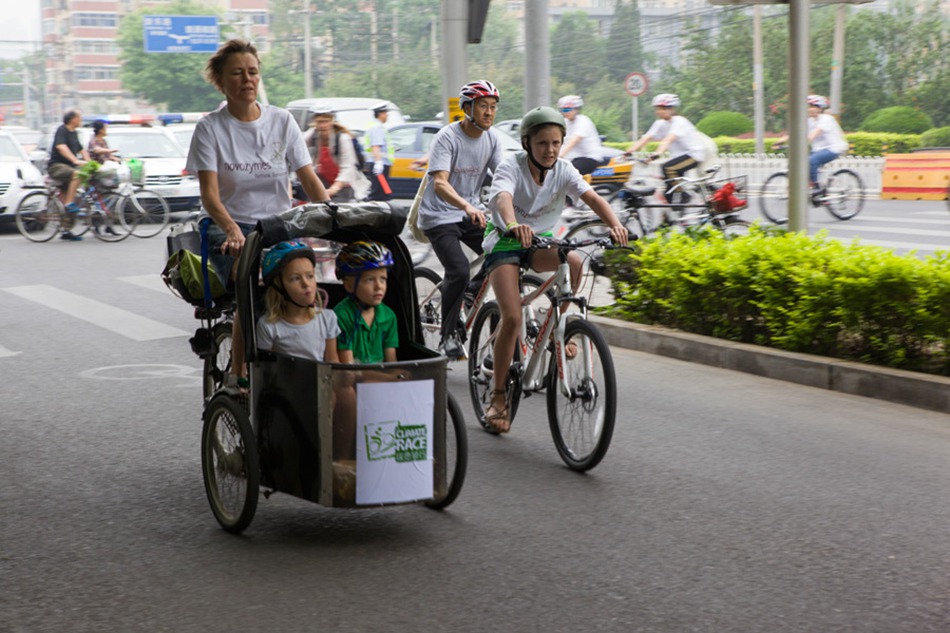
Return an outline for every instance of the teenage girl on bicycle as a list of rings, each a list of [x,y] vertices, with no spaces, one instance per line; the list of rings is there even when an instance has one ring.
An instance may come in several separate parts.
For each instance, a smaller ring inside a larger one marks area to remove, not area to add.
[[[538,107],[527,113],[522,120],[520,130],[523,150],[505,158],[494,173],[489,205],[491,219],[487,224],[484,241],[485,263],[501,314],[493,350],[494,384],[490,406],[486,413],[486,422],[497,432],[507,432],[510,426],[505,387],[506,378],[521,327],[522,314],[519,287],[519,267],[530,267],[537,271],[554,271],[558,265],[558,253],[553,250],[529,251],[534,234],[549,235],[559,220],[566,198],[581,199],[609,226],[611,239],[617,244],[627,245],[628,232],[614,215],[609,204],[594,191],[570,162],[558,158],[566,128],[564,117],[551,107]],[[573,252],[568,256],[572,286],[576,287],[581,273],[582,261],[579,253]],[[576,355],[577,350],[568,348],[564,352],[569,359]]]
[[[820,95],[809,95],[807,99],[808,109],[807,132],[807,139],[811,147],[809,158],[809,177],[813,196],[822,194],[818,180],[818,171],[821,166],[837,158],[849,150],[849,145],[839,124],[833,116],[825,112],[829,106],[827,98]],[[773,142],[772,149],[778,149],[789,139],[786,135]]]

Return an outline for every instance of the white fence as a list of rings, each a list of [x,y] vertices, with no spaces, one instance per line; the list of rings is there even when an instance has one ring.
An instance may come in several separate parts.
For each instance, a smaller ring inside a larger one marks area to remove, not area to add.
[[[723,166],[720,175],[726,177],[747,176],[749,189],[753,193],[760,190],[762,183],[774,172],[787,169],[787,159],[770,154],[763,155],[755,154],[720,154],[716,162]],[[825,170],[843,168],[848,168],[858,173],[865,185],[865,195],[874,198],[881,196],[884,157],[848,157],[837,159],[825,166]]]

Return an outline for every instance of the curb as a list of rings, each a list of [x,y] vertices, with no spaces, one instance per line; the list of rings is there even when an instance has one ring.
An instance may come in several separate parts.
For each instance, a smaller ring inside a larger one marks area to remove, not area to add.
[[[835,359],[808,354],[789,352],[754,345],[723,340],[665,328],[590,315],[589,319],[598,326],[610,345],[673,358],[849,394],[873,398],[943,413],[950,413],[950,378]]]

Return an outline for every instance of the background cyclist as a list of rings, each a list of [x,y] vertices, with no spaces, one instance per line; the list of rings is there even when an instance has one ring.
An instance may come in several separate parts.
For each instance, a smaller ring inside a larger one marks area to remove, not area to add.
[[[501,142],[492,126],[500,96],[498,89],[488,80],[478,80],[465,84],[460,90],[460,106],[465,116],[463,120],[442,128],[435,137],[430,148],[428,172],[430,178],[419,207],[419,226],[423,229],[444,269],[442,290],[442,349],[450,359],[465,358],[462,337],[458,330],[460,308],[469,278],[470,264],[462,248],[463,243],[477,253],[483,252],[481,244],[486,221],[479,198],[482,184],[489,169],[494,170],[502,159]],[[480,284],[483,277],[478,277],[472,282]]]
[[[582,97],[575,95],[568,95],[559,99],[557,106],[560,113],[564,116],[566,124],[566,134],[564,143],[561,148],[560,157],[567,159],[582,175],[591,174],[603,161],[603,150],[600,137],[593,121],[589,117],[579,112],[584,104]]]
[[[849,150],[849,144],[837,120],[825,111],[829,106],[828,98],[820,95],[809,95],[807,99],[808,109],[807,132],[807,139],[810,144],[809,171],[810,183],[813,197],[824,193],[820,188],[818,177],[818,171],[821,166],[835,159]],[[777,150],[789,137],[785,135],[773,143],[772,148]]]
[[[681,103],[678,95],[666,93],[655,96],[652,102],[657,118],[644,135],[633,144],[625,154],[627,156],[639,150],[651,141],[659,141],[657,148],[649,157],[649,161],[656,160],[669,148],[671,158],[662,164],[665,186],[665,195],[669,203],[678,202],[684,204],[688,201],[688,194],[680,191],[676,201],[670,199],[671,195],[670,191],[676,180],[705,160],[706,150],[702,135],[690,121],[676,112]]]
[[[496,432],[508,432],[510,425],[505,384],[522,320],[519,284],[519,266],[528,266],[537,271],[555,271],[559,262],[557,250],[529,250],[534,234],[550,235],[563,211],[566,196],[584,201],[609,227],[611,239],[616,243],[626,245],[628,238],[627,230],[614,215],[609,204],[595,192],[572,165],[559,157],[566,127],[564,117],[552,108],[539,106],[523,116],[520,129],[523,150],[508,156],[503,160],[494,174],[490,200],[491,221],[487,225],[483,244],[486,254],[485,263],[501,313],[501,318],[493,350],[494,387],[489,408],[486,412],[486,422]],[[573,251],[568,257],[571,270],[571,285],[577,287],[582,264],[580,255]],[[566,348],[565,353],[569,359],[577,353]]]

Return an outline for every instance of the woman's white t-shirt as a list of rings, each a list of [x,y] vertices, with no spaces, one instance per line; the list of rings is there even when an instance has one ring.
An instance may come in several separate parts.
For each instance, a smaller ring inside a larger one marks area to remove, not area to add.
[[[318,361],[324,361],[327,340],[337,338],[340,332],[336,313],[332,310],[324,309],[317,313],[314,319],[305,324],[294,324],[281,320],[274,322],[267,322],[266,317],[259,319],[257,327],[258,348],[268,350],[292,356]]]
[[[826,113],[822,113],[815,117],[809,117],[807,121],[807,129],[809,137],[816,128],[822,130],[811,143],[811,149],[813,152],[827,149],[840,155],[846,153],[849,149],[849,144],[840,126],[837,121],[832,115]]]
[[[706,159],[706,147],[702,136],[694,125],[687,119],[680,115],[673,115],[670,120],[656,119],[645,135],[658,142],[671,134],[675,136],[675,140],[669,145],[668,149],[671,156],[675,157],[687,155],[701,163]]]
[[[591,188],[573,165],[565,159],[558,159],[553,168],[546,172],[543,185],[537,185],[531,175],[529,167],[529,160],[525,151],[519,151],[506,157],[494,172],[489,205],[492,224],[502,228],[505,224],[498,209],[498,197],[503,191],[511,194],[515,213],[515,221],[530,226],[535,233],[545,233],[553,230],[561,216],[567,197],[577,200]],[[499,231],[489,231],[483,242],[483,248],[486,253],[492,252],[500,237]]]
[[[190,148],[186,168],[192,175],[204,171],[217,173],[220,200],[235,221],[252,224],[259,220],[290,209],[292,205],[289,190],[290,174],[312,162],[300,131],[292,116],[285,110],[272,106],[260,105],[261,115],[255,121],[243,122],[230,115],[226,107],[204,116],[197,124]]]

